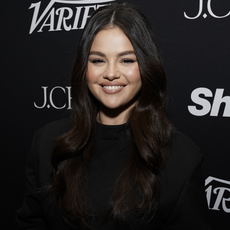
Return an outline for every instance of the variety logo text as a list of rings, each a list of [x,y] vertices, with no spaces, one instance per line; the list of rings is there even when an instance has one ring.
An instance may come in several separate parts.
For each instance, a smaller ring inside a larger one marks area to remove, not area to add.
[[[230,213],[230,181],[228,181],[216,178],[209,176],[205,181],[206,192],[206,196],[208,204],[209,209],[218,211],[222,210],[227,213]]]
[[[114,0],[51,0],[47,6],[42,12],[41,7],[41,1],[36,3],[32,3],[28,9],[33,9],[33,15],[29,33],[32,34],[34,31],[41,32],[45,29],[49,31],[59,31],[63,30],[68,31],[72,30],[83,29],[86,23],[88,18],[90,17],[91,11],[94,11],[100,7],[104,6],[110,2],[116,1]],[[88,5],[93,4],[95,5]]]

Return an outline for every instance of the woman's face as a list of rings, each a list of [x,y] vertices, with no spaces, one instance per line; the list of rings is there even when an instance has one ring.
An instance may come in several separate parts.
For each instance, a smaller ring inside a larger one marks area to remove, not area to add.
[[[135,103],[134,97],[135,97],[141,88],[142,83],[138,64],[134,49],[130,41],[121,29],[117,27],[109,29],[103,29],[96,35],[91,47],[87,67],[86,75],[88,86],[91,92],[99,102],[107,108],[112,109],[120,108],[124,107],[128,111]]]

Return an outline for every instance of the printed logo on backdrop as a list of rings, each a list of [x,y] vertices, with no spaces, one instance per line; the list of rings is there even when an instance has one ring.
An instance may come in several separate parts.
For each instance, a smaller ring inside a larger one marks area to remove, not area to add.
[[[51,108],[60,110],[61,109],[71,109],[71,87],[69,86],[61,87],[63,86],[56,86],[52,88],[50,88],[47,86],[42,86],[41,89],[41,93],[39,97],[38,101],[34,102],[34,107],[38,109],[43,109],[47,108],[49,109]]]
[[[191,100],[197,105],[190,105],[188,106],[188,110],[192,115],[197,116],[204,116],[209,114],[210,116],[217,117],[217,116],[230,117],[230,96],[224,96],[224,89],[218,88],[216,90],[214,94],[210,89],[201,87],[193,90],[191,94]],[[221,109],[221,112],[223,107],[223,113],[220,112]]]
[[[42,10],[41,7],[42,1],[36,3],[32,3],[28,9],[33,10],[33,14],[29,34],[31,34],[34,32],[42,32],[45,30],[50,32],[57,31],[69,31],[74,30],[83,29],[86,23],[92,12],[96,10],[101,7],[109,4],[116,0],[50,0],[49,4]]]
[[[209,209],[217,211],[223,211],[227,213],[230,213],[230,181],[228,181],[213,177],[210,176],[205,180],[206,196]]]
[[[215,14],[215,10],[212,5],[212,0],[207,0],[207,2],[202,0],[198,0],[199,2],[198,7],[199,7],[196,15],[188,15],[185,11],[184,13],[184,17],[191,20],[197,19],[201,17],[201,16],[205,19],[209,16],[214,17],[212,18],[220,19],[225,18],[229,16],[230,16],[230,9],[225,13],[227,14],[219,15],[216,12]],[[206,4],[206,12],[204,9]]]

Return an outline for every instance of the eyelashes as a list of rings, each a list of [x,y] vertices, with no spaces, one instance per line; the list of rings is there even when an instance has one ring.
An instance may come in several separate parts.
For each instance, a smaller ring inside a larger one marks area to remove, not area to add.
[[[128,64],[132,64],[132,63],[136,62],[136,60],[128,58],[125,58],[121,60],[120,63]],[[102,59],[94,59],[92,60],[88,60],[92,63],[97,65],[107,62]]]
[[[126,58],[122,60],[122,63],[130,64],[136,62],[136,60],[130,59],[129,59]]]
[[[105,62],[101,59],[94,59],[89,61],[94,64],[99,64]]]

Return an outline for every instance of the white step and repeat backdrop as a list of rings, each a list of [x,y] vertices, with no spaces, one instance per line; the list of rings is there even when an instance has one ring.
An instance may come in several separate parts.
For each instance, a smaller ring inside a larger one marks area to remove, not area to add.
[[[1,173],[3,184],[1,188],[1,209],[5,211],[2,218],[10,229],[15,229],[14,216],[15,209],[19,208],[21,204],[24,190],[24,171],[25,161],[30,148],[33,133],[48,122],[68,116],[71,100],[69,82],[77,44],[81,32],[91,13],[99,7],[112,2],[107,0],[27,0],[20,1],[12,0],[2,2],[1,13],[1,54],[2,106],[3,110],[2,129]],[[230,0],[129,0],[134,4],[138,5],[147,16],[152,24],[159,44],[169,84],[168,114],[170,119],[178,129],[193,139],[205,154],[204,170],[207,201],[215,230],[229,229],[230,205],[230,74]]]

